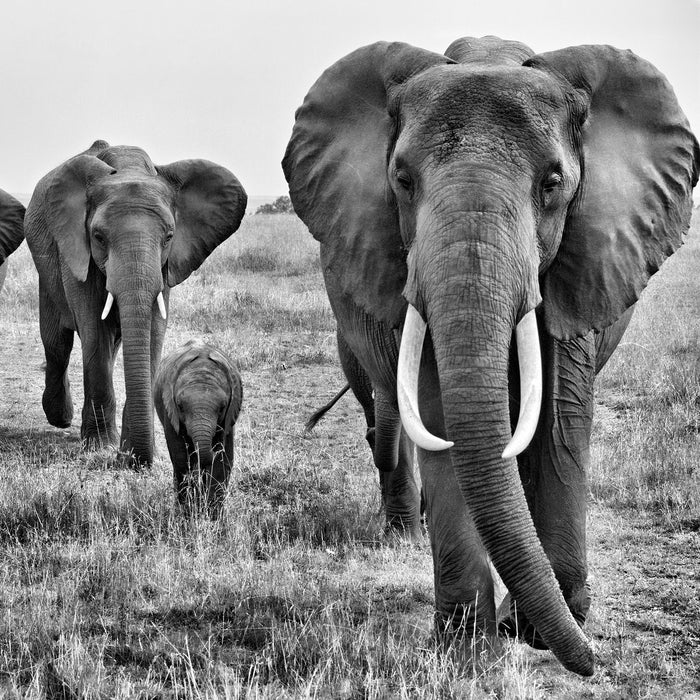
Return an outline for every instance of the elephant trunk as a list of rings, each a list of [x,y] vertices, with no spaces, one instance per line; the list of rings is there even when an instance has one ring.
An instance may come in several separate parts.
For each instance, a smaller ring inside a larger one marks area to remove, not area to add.
[[[516,459],[501,456],[511,438],[510,429],[508,368],[510,343],[516,321],[534,306],[533,287],[536,283],[537,266],[523,257],[515,244],[519,234],[512,219],[504,223],[504,216],[490,211],[474,211],[460,217],[465,226],[438,235],[418,237],[411,254],[417,285],[407,288],[409,299],[421,307],[430,329],[441,390],[446,437],[455,441],[450,451],[455,476],[479,534],[501,578],[522,609],[566,668],[587,676],[593,672],[592,653],[581,630],[571,616],[535,530],[520,482]]]
[[[210,468],[213,460],[212,444],[216,425],[212,420],[201,418],[191,427],[190,434],[198,456],[199,469],[205,469]]]
[[[204,504],[212,517],[215,518],[219,515],[223,501],[223,493],[225,477],[223,473],[223,455],[218,453],[214,445],[218,424],[213,418],[206,416],[198,419],[192,426],[190,435],[196,451],[195,465],[198,459],[197,484],[198,493],[204,498]],[[224,446],[218,445],[216,447],[222,448]]]
[[[127,438],[124,443],[132,452],[132,459],[138,463],[150,465],[153,460],[152,347],[151,349],[151,332],[154,294],[147,290],[130,290],[115,294],[118,302],[122,335],[126,401],[124,420],[127,425],[122,427],[122,435]]]
[[[373,456],[375,465],[380,472],[389,472],[394,470],[397,466],[399,458],[399,442],[401,427],[401,419],[396,409],[386,398],[383,392],[378,392],[375,399],[375,427]]]

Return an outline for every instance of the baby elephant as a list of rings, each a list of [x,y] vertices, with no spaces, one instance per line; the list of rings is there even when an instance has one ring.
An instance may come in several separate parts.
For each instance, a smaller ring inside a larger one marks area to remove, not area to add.
[[[163,427],[173,467],[175,488],[180,503],[186,512],[205,507],[210,517],[216,520],[221,511],[233,460],[234,427],[242,403],[242,385],[240,376],[233,364],[222,352],[200,340],[191,340],[161,360],[154,382],[154,405]]]

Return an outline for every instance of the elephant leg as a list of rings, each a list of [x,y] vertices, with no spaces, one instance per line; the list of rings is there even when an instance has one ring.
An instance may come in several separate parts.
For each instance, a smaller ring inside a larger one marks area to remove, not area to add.
[[[595,333],[589,333],[586,337],[561,342],[540,332],[544,367],[543,405],[537,432],[530,446],[519,459],[520,473],[531,514],[540,540],[549,559],[566,601],[576,621],[583,627],[590,605],[590,594],[587,582],[586,531],[587,476],[589,461],[589,447],[593,414],[593,388],[596,364]],[[512,601],[511,619],[504,623],[504,631],[513,633],[515,624],[520,636],[534,646],[542,648],[544,643],[534,629],[520,613],[516,613],[517,601]]]
[[[373,394],[373,388],[369,377],[338,329],[336,333],[338,352],[341,366],[352,391],[362,408],[366,419],[367,431],[365,436],[370,448],[374,452],[375,438],[375,414]]]
[[[414,539],[421,535],[420,512],[420,497],[414,474],[413,445],[407,437],[402,434],[400,416],[385,392],[380,389],[374,391],[371,380],[339,331],[337,337],[339,356],[344,373],[354,394],[364,411],[367,426],[366,439],[372,451],[374,462],[379,470],[379,481],[385,514],[387,534]]]
[[[60,428],[65,428],[71,425],[73,417],[73,407],[67,370],[74,341],[74,331],[61,325],[61,317],[59,312],[51,302],[45,292],[41,289],[40,322],[40,333],[46,356],[45,385],[42,400],[42,406],[49,423]]]
[[[232,427],[226,430],[225,435],[223,446],[225,458],[227,460],[229,472],[232,467],[234,459],[234,439],[235,429]]]
[[[398,455],[396,467],[390,471],[378,471],[383,503],[385,509],[386,531],[387,535],[395,535],[411,540],[421,537],[420,495],[414,474],[413,444],[401,428],[398,440]],[[377,433],[376,439],[379,445],[380,437]]]
[[[185,440],[179,433],[175,431],[169,419],[166,416],[163,424],[163,428],[167,446],[173,470],[173,482],[174,488],[178,501],[182,506],[186,505],[188,477],[191,468],[188,447]]]
[[[113,385],[113,370],[115,358],[120,342],[116,329],[104,322],[94,333],[86,334],[82,339],[83,358],[84,404],[82,413],[81,436],[85,448],[96,448],[117,444],[116,415],[116,403]]]
[[[231,433],[224,434],[223,429],[219,428],[216,432],[214,456],[212,461],[211,470],[207,487],[207,508],[210,519],[216,520],[221,514],[230,476],[232,461],[227,445]]]
[[[496,630],[496,614],[493,582],[489,558],[457,483],[449,452],[431,452],[418,448],[418,457],[422,486],[422,494],[431,546],[434,570],[436,635],[441,642],[449,644],[455,636],[472,635],[478,630],[493,638]],[[434,435],[444,436],[445,432],[439,383],[436,372],[432,344],[426,340],[422,357],[419,390],[421,416],[427,429]]]
[[[496,613],[493,582],[489,560],[472,518],[461,495],[449,457],[443,453],[418,450],[423,497],[433,560],[435,595],[435,625],[437,638],[448,645],[455,635],[472,635],[478,631],[494,637],[496,629]]]

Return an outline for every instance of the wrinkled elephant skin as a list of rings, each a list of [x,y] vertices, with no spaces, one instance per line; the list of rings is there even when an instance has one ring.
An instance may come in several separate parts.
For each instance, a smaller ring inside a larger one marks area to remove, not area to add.
[[[634,54],[607,46],[578,46],[538,55],[521,43],[489,37],[457,39],[443,55],[400,43],[381,42],[356,50],[327,69],[312,87],[298,111],[283,165],[295,210],[318,240],[326,287],[342,339],[390,410],[401,409],[404,428],[415,437],[434,565],[437,632],[445,641],[475,627],[492,634],[496,627],[491,560],[517,605],[521,631],[535,644],[549,647],[567,668],[585,675],[593,672],[592,652],[581,629],[589,604],[585,542],[586,481],[595,373],[612,351],[648,278],[679,245],[688,227],[699,161],[698,145],[667,81],[654,67]],[[376,399],[374,459],[389,473],[402,460],[404,431],[379,432]],[[402,370],[397,402],[397,366]]]

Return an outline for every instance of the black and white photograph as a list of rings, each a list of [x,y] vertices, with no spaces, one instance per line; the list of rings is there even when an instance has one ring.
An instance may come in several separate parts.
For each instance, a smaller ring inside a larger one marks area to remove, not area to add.
[[[0,700],[461,700],[700,699],[700,61],[700,0],[348,0],[120,0],[8,0],[0,24],[0,596]]]

